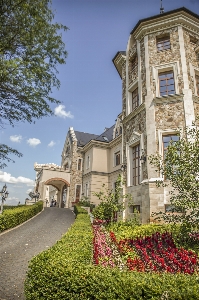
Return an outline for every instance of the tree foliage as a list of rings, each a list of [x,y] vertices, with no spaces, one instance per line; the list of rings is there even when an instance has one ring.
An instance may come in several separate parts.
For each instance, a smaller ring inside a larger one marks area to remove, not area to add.
[[[156,185],[170,188],[170,199],[172,210],[168,213],[160,212],[155,214],[157,219],[162,219],[166,222],[177,224],[181,224],[181,228],[183,231],[190,232],[190,230],[198,230],[199,226],[199,154],[199,130],[193,123],[193,126],[185,129],[181,134],[179,141],[171,142],[163,159],[159,154],[148,157],[151,164],[157,167],[156,171],[161,174],[164,179],[156,181]]]
[[[68,28],[58,23],[53,23],[54,15],[50,6],[51,0],[1,0],[0,11],[0,124],[4,124],[7,122],[12,125],[19,121],[28,121],[30,124],[35,118],[38,119],[42,117],[52,115],[52,110],[50,105],[53,103],[59,103],[59,101],[51,97],[52,87],[59,88],[60,84],[57,75],[57,64],[64,64],[67,55],[60,31]]]
[[[100,200],[100,204],[96,207],[94,208],[93,212],[94,218],[99,219],[113,221],[114,218],[116,213],[121,212],[125,209],[124,203],[123,199],[131,199],[131,195],[129,194],[124,195],[123,192],[122,183],[123,183],[121,175],[119,175],[116,181],[115,188],[115,190],[111,189],[113,190],[106,189],[104,184],[103,183],[102,189],[98,192],[94,192],[93,195],[98,196],[96,197]]]
[[[21,157],[22,155],[21,153],[16,150],[11,148],[4,144],[0,144],[0,169],[4,168],[5,166],[6,168],[6,164],[4,162],[5,160],[9,162],[14,162],[13,159],[12,159],[8,156],[11,154],[17,155],[15,156]]]

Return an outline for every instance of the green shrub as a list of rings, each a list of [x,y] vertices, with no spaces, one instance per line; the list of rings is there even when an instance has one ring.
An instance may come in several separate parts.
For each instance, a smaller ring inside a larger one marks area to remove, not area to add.
[[[41,253],[31,260],[25,284],[25,290],[26,300],[82,300],[134,300],[149,299],[158,300],[162,299],[177,300],[194,300],[198,299],[199,282],[199,277],[195,275],[192,276],[180,274],[171,274],[165,273],[161,274],[149,273],[142,273],[122,271],[117,268],[105,268],[92,265],[92,232],[88,215],[79,212],[76,220],[64,237],[51,248]],[[147,228],[148,232],[153,229]]]
[[[0,232],[1,232],[8,229],[13,228],[29,219],[35,215],[43,209],[43,203],[44,202],[40,201],[35,204],[30,206],[17,206],[16,208],[10,209],[3,211],[3,214],[0,215]]]
[[[134,239],[138,237],[150,236],[155,233],[158,232],[162,233],[166,232],[170,232],[172,233],[174,238],[178,235],[179,230],[179,226],[175,225],[176,226],[165,224],[158,225],[156,224],[150,224],[138,226],[130,226],[132,225],[124,222],[118,222],[111,224],[108,228],[108,230],[114,232],[116,237],[118,240],[126,238],[129,238]]]
[[[75,205],[74,207],[74,211],[75,215],[78,215],[79,213],[84,214],[88,214],[87,210],[86,210],[80,206],[79,205]]]

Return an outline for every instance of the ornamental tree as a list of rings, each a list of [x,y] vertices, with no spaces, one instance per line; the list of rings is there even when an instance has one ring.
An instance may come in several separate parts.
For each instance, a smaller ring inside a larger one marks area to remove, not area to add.
[[[171,212],[169,213],[160,212],[152,214],[159,220],[163,219],[166,222],[176,224],[180,224],[181,230],[185,233],[191,230],[198,230],[199,226],[199,153],[199,128],[193,124],[193,126],[185,128],[183,132],[181,130],[179,134],[180,137],[178,141],[173,142],[171,141],[164,155],[164,159],[160,154],[152,155],[149,158],[150,164],[154,165],[159,175],[162,175],[162,180],[157,180],[156,183],[157,187],[161,186],[170,188],[170,192]]]
[[[1,0],[0,11],[0,112],[0,125],[9,123],[14,126],[16,122],[23,121],[33,122],[36,119],[53,114],[51,107],[52,103],[59,103],[59,101],[51,96],[52,88],[59,88],[60,83],[56,75],[58,64],[64,64],[67,54],[59,29],[66,31],[67,27],[57,23],[53,23],[54,15],[50,6],[51,0]],[[12,153],[19,155],[12,149],[8,147],[7,154]],[[1,167],[6,165],[1,162]]]
[[[129,194],[124,195],[122,185],[123,183],[121,175],[119,175],[116,181],[115,186],[115,190],[111,189],[111,190],[105,188],[105,184],[102,185],[102,189],[98,192],[94,192],[93,195],[97,196],[97,198],[101,201],[99,205],[98,206],[94,208],[93,212],[94,218],[99,219],[113,221],[117,212],[122,212],[125,208],[124,203],[124,199],[132,199],[131,195]]]

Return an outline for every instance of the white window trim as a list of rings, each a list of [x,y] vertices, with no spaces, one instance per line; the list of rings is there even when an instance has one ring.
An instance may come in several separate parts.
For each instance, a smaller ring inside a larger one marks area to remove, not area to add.
[[[84,192],[85,197],[88,197],[89,195],[89,182],[86,182],[84,187],[85,193]],[[87,190],[86,188],[87,185]],[[88,191],[88,195],[87,193]]]
[[[131,113],[132,111],[132,94],[134,90],[138,88],[138,95],[140,96],[139,93],[138,79],[132,83],[128,90],[128,96],[127,111],[127,115]],[[139,98],[139,106],[140,104],[140,97]]]
[[[196,75],[199,76],[199,68],[194,66],[190,63],[190,74],[194,83],[194,95],[198,97],[197,91],[196,80]]]
[[[174,76],[175,94],[179,94],[179,87],[178,82],[179,70],[180,70],[179,66],[179,62],[178,61],[176,62],[163,64],[161,65],[155,65],[157,66],[152,67],[152,73],[153,81],[155,84],[155,97],[161,97],[163,96],[160,96],[159,79],[159,74],[168,71],[173,71]],[[167,96],[169,95],[164,95]]]
[[[133,180],[132,175],[132,167],[131,169],[132,163],[132,148],[136,146],[138,144],[140,144],[140,150],[144,149],[144,138],[143,133],[141,134],[134,132],[131,137],[129,141],[126,145],[127,161],[127,187],[133,186],[132,183]],[[142,169],[142,165],[140,161],[140,183],[142,183],[143,178]]]
[[[76,189],[78,185],[80,186],[80,198],[81,200],[82,187],[82,185],[81,184],[75,184],[75,202],[76,200]]]
[[[113,155],[113,167],[117,167],[121,165],[121,158],[122,160],[121,153],[121,149],[115,149]],[[120,152],[118,153],[120,153],[120,164],[118,165],[116,165],[116,153]]]
[[[90,167],[90,156],[89,154],[86,158],[86,169],[89,169]]]
[[[81,161],[81,167],[79,171],[82,171],[82,158],[78,158],[77,161],[77,171],[78,169],[78,165],[80,159]]]
[[[163,136],[172,135],[179,134],[180,132],[180,139],[182,135],[182,127],[178,127],[180,128],[178,130],[170,129],[162,130],[158,130],[158,135],[159,151],[159,156],[160,154],[162,158],[163,156]],[[163,174],[161,172],[160,174],[160,178],[164,178]]]

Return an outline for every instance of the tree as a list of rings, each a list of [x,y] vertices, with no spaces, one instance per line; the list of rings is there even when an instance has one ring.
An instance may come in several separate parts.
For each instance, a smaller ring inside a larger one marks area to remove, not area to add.
[[[54,16],[50,6],[51,0],[1,0],[0,13],[0,122],[1,126],[7,122],[13,126],[16,122],[23,121],[33,122],[34,119],[38,119],[42,117],[54,114],[50,106],[53,103],[60,103],[59,101],[51,97],[52,87],[59,88],[60,82],[56,76],[58,64],[64,64],[67,54],[62,37],[58,30],[66,30],[67,27],[57,23],[52,23]],[[11,148],[7,147],[8,154]]]
[[[199,226],[199,153],[199,130],[193,123],[193,126],[185,128],[184,132],[181,132],[179,141],[170,143],[165,154],[164,159],[159,155],[152,155],[148,158],[151,164],[157,167],[157,172],[162,174],[162,177],[166,179],[156,181],[156,185],[159,186],[170,187],[170,200],[172,209],[170,213],[158,212],[160,213],[155,213],[156,219],[162,219],[166,222],[176,224],[180,224],[181,229],[181,233],[185,234],[193,230],[198,230]]]
[[[99,205],[98,206],[94,208],[93,213],[94,217],[97,219],[113,221],[117,212],[122,212],[125,208],[123,199],[130,199],[132,198],[130,194],[123,195],[122,180],[122,179],[121,175],[119,175],[116,181],[115,187],[115,191],[107,189],[105,189],[105,185],[103,183],[102,190],[99,192],[94,192],[93,195],[97,196],[100,201],[101,201]]]

